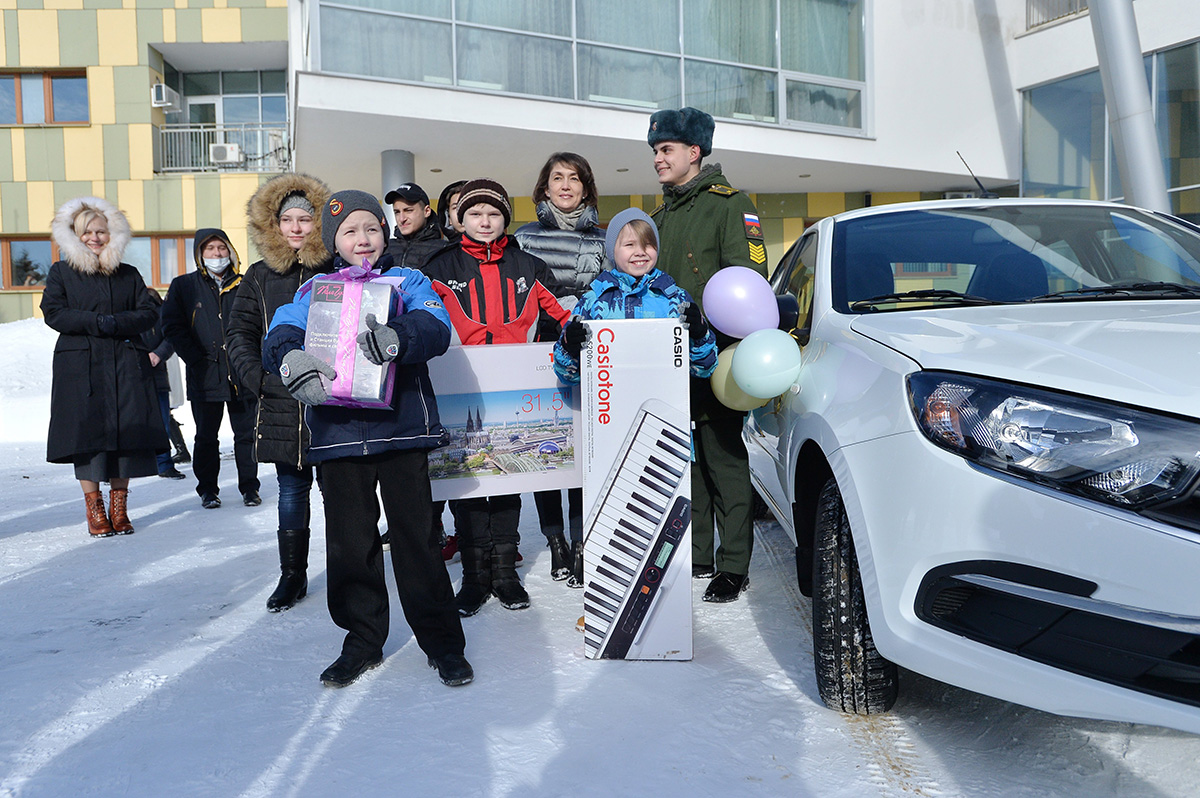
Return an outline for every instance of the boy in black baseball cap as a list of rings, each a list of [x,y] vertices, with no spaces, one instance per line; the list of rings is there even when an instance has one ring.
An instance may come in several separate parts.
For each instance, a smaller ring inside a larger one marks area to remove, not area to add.
[[[402,184],[385,195],[385,203],[392,206],[395,217],[395,235],[389,242],[387,251],[396,266],[421,269],[433,254],[444,246],[443,236],[436,216],[432,211],[427,193],[417,184],[409,182]]]

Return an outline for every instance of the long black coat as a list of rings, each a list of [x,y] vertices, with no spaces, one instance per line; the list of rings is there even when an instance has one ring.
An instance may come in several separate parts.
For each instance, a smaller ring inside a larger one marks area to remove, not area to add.
[[[54,352],[50,424],[47,443],[47,461],[57,463],[71,463],[78,457],[99,453],[167,452],[169,445],[161,417],[148,352],[140,337],[155,324],[159,314],[137,269],[122,262],[112,274],[81,273],[62,260],[51,266],[40,305],[47,325],[60,333]],[[97,320],[100,315],[114,315],[118,329],[113,336],[100,336]]]
[[[200,268],[176,278],[172,281],[162,308],[163,333],[185,364],[188,401],[219,402],[242,399],[254,396],[241,383],[231,369],[225,343],[225,333],[240,276],[232,266],[223,274],[220,286]]]

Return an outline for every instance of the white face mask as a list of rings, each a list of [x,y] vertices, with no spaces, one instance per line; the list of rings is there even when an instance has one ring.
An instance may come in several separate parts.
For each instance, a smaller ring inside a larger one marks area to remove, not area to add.
[[[206,269],[212,273],[218,275],[223,274],[230,264],[231,260],[228,256],[217,258],[202,258],[203,262]]]

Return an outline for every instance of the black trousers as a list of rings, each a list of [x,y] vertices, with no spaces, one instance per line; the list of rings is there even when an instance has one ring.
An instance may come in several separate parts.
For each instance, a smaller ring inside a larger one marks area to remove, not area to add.
[[[535,491],[534,498],[541,530],[548,540],[553,537],[564,533],[564,520],[562,506],[561,490]],[[569,536],[571,542],[582,541],[583,508],[582,488],[567,489]]]
[[[465,639],[455,604],[451,582],[442,559],[440,542],[432,527],[432,503],[426,455],[424,450],[400,450],[373,455],[326,461],[319,466],[324,496],[327,547],[328,605],[333,622],[346,631],[342,654],[371,658],[380,656],[388,635],[390,619],[382,549],[378,529],[380,510],[376,492],[378,486],[390,534],[392,564],[402,610],[420,648],[431,658],[465,651]]]
[[[459,550],[474,545],[489,552],[495,544],[519,544],[518,526],[521,504],[520,494],[507,495],[463,499],[454,502],[454,515],[458,528]]]
[[[258,466],[254,453],[255,419],[258,399],[251,399],[209,402],[190,401],[192,412],[196,425],[196,434],[193,453],[193,470],[197,478],[197,493],[202,496],[206,494],[219,494],[218,479],[220,464],[220,456],[218,435],[224,412],[227,406],[234,437],[234,449],[239,491],[243,494],[251,490],[259,491]]]

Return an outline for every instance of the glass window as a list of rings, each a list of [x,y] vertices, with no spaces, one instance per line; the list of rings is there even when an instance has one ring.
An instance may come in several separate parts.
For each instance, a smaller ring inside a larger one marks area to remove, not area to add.
[[[864,21],[863,0],[783,0],[781,7],[781,25],[780,36],[783,68],[787,70],[860,81],[866,79],[863,40]]]
[[[286,71],[282,70],[261,71],[261,87],[263,93],[286,93]]]
[[[678,0],[576,0],[577,34],[580,39],[615,44],[639,49],[678,53],[679,49]],[[655,24],[646,24],[646,20],[653,20]]]
[[[179,240],[175,238],[159,238],[158,243],[158,272],[154,285],[169,285],[172,279],[179,274]]]
[[[122,256],[122,261],[135,267],[141,275],[144,282],[148,285],[153,284],[152,255],[153,245],[151,237],[133,237]]]
[[[793,121],[856,128],[862,128],[861,91],[788,80],[786,100],[787,108],[787,118]]]
[[[52,261],[52,249],[50,240],[10,240],[9,245],[11,268],[11,287],[40,286],[44,285],[46,276]]]
[[[1172,209],[1172,213],[1195,224],[1200,224],[1200,189],[1191,189],[1186,191],[1174,192],[1169,195]]]
[[[261,118],[263,123],[285,123],[287,120],[287,111],[286,98],[281,96],[264,96],[261,101],[262,114]]]
[[[1158,54],[1157,124],[1169,187],[1195,185],[1200,183],[1200,44],[1192,44]]]
[[[458,32],[459,86],[542,96],[572,98],[574,89],[571,65],[571,42],[459,27]]]
[[[20,77],[22,104],[21,122],[25,124],[39,124],[45,122],[45,107],[43,83],[43,75],[39,73],[33,74],[22,74]]]
[[[220,95],[220,87],[219,72],[199,72],[197,73],[188,73],[183,76],[184,94],[188,96],[215,95]]]
[[[16,76],[6,75],[0,77],[0,124],[16,124],[18,120],[16,102]]]
[[[682,105],[678,59],[580,44],[578,49],[579,65],[579,99],[587,101],[628,105],[644,108],[677,108]]]
[[[451,0],[336,0],[341,5],[384,10],[404,14],[411,14],[421,16],[451,19]]]
[[[685,104],[701,109],[715,116],[739,119],[772,122],[776,121],[776,73],[687,60],[685,64]]]
[[[321,20],[322,68],[333,72],[444,84],[451,84],[453,73],[451,63],[452,53],[451,26],[447,24],[362,13],[341,9],[323,8]]]
[[[246,124],[253,124],[259,122],[259,97],[223,97],[223,117],[225,125]]]
[[[775,28],[775,0],[683,0],[684,50],[686,54],[727,61],[772,67],[776,65]]]
[[[51,78],[52,108],[54,121],[59,123],[66,122],[86,122],[89,118],[87,87],[86,77],[80,76],[64,76]]]
[[[222,72],[222,94],[256,94],[259,90],[257,72]]]
[[[571,36],[572,0],[457,0],[455,11],[458,21],[516,30],[564,36]]]
[[[1104,197],[1103,174],[1105,150],[1105,107],[1102,87],[1098,70],[1024,92],[1023,193],[1027,196],[1097,199]]]

